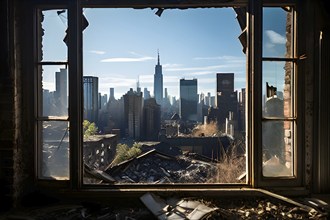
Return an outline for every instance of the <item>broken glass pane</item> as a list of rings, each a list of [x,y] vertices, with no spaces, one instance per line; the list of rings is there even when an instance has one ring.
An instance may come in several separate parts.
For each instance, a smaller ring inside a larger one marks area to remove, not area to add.
[[[263,90],[262,94],[263,102],[262,100],[263,110],[263,117],[277,117],[281,118],[286,117],[293,117],[292,107],[293,75],[293,62],[277,62],[263,61]]]
[[[45,66],[45,65],[41,67],[43,68],[42,75],[42,96],[41,103],[42,110],[39,114],[42,116],[68,116],[68,69],[65,68],[65,66]]]
[[[42,142],[41,163],[41,173],[39,177],[49,179],[64,180],[69,179],[69,129],[68,122],[52,121],[43,121],[42,124]]]
[[[292,18],[293,12],[292,8],[288,7],[278,8],[280,7],[269,7],[263,9],[263,57],[271,57],[292,58],[292,38],[293,40],[292,33]]]
[[[294,133],[293,126],[293,122],[287,121],[267,121],[262,124],[263,133],[262,137],[263,163],[263,175],[268,177],[289,176],[293,176],[293,153],[294,139],[293,135]]]
[[[42,40],[41,51],[42,49],[42,54],[40,57],[40,61],[67,61],[67,46],[65,42],[67,33],[66,34],[67,26],[67,10],[63,9],[56,10],[46,10],[42,11],[42,19],[41,17],[42,22],[41,29],[39,34]]]

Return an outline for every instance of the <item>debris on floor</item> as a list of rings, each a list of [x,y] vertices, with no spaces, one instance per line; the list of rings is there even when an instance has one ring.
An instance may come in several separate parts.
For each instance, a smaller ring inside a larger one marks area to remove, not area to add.
[[[195,200],[179,199],[172,198],[166,201],[155,195],[156,194],[146,193],[140,199],[149,210],[160,220],[197,220],[201,219],[217,209],[216,207],[209,207],[199,201]]]
[[[82,202],[70,204],[55,203],[55,204],[42,206],[21,208],[17,210],[12,210],[4,215],[0,215],[0,219],[7,220],[75,220],[79,219],[98,220],[158,220],[171,220],[175,219],[180,220],[204,220],[261,219],[310,219],[325,220],[329,218],[329,204],[321,200],[312,198],[302,198],[290,203],[291,198],[287,200],[279,199],[270,196],[260,197],[262,196],[222,197],[204,198],[200,196],[198,197],[162,197],[154,193],[149,192],[134,200],[125,200],[124,205],[121,203],[98,203],[87,200]]]

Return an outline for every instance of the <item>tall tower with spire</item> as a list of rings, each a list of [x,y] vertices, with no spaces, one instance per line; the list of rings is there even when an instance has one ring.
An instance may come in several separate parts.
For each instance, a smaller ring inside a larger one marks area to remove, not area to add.
[[[158,62],[156,66],[155,65],[154,83],[154,96],[156,100],[157,104],[162,105],[163,101],[163,80],[162,69],[162,65],[160,65],[160,61],[159,50],[158,52]]]

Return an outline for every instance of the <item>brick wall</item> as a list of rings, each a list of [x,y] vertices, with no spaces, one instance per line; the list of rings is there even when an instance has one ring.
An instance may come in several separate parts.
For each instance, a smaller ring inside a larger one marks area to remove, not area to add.
[[[9,52],[10,48],[9,41],[9,26],[10,22],[9,15],[9,0],[0,0],[0,49],[1,64],[0,67],[0,107],[1,111],[0,118],[0,179],[1,204],[0,209],[2,211],[9,209],[12,205],[14,167],[13,157],[14,153],[15,139],[14,110],[14,81],[10,69],[10,56]],[[5,204],[1,202],[6,201]]]

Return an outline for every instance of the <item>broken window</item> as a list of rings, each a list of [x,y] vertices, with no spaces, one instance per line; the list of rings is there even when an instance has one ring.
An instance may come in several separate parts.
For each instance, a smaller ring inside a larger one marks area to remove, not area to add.
[[[88,128],[84,129],[83,160],[89,170],[97,170],[99,175],[103,175],[102,179],[93,178],[91,172],[85,173],[84,183],[145,184],[189,183],[246,183],[246,146],[245,137],[246,133],[245,122],[246,57],[239,39],[242,29],[233,8],[181,9],[163,10],[161,16],[156,10],[144,9],[106,9],[84,8],[83,12],[89,26],[83,31],[83,60],[84,124],[94,125],[97,130],[90,136]],[[246,20],[243,7],[239,19]]]
[[[249,184],[258,180],[260,176],[291,179],[297,175],[297,100],[295,40],[294,7],[264,7],[258,24],[262,24],[262,34],[253,33],[253,28],[249,29],[249,8],[239,0],[228,7],[209,5],[199,8],[200,4],[177,9],[177,7],[160,8],[151,6],[126,8],[131,3],[122,5],[118,8],[102,8],[95,3],[83,1],[74,7],[67,9],[38,10],[37,47],[37,82],[36,92],[37,106],[36,111],[38,179],[73,180],[77,188],[84,184],[120,185],[131,184],[213,184],[230,183]],[[262,67],[260,71],[251,64],[251,56],[261,58]],[[257,91],[258,86],[254,84],[252,73],[259,77],[262,91]],[[262,42],[262,48],[253,48],[256,44],[252,39]],[[251,121],[256,111],[259,119]],[[255,93],[259,93],[258,100],[253,99]],[[252,167],[251,164],[258,164],[258,168]],[[256,156],[261,150],[262,157]],[[254,172],[260,168],[263,172]],[[256,109],[253,105],[262,107]]]
[[[37,35],[39,40],[37,46],[38,62],[37,64],[38,72],[37,98],[38,102],[36,114],[36,121],[38,133],[38,137],[37,141],[38,145],[37,153],[38,163],[38,177],[42,179],[69,179],[69,140],[68,97],[68,74],[67,47],[63,41],[67,27],[67,12],[62,8],[57,10],[39,10],[39,23]]]
[[[296,90],[295,77],[295,62],[293,49],[295,48],[294,41],[294,27],[293,23],[294,15],[292,7],[276,7],[272,8],[268,7],[263,9],[263,39],[262,86],[263,84],[262,103],[263,108],[262,111],[262,139],[263,161],[263,175],[267,177],[294,176],[295,157],[294,152],[296,142],[295,138],[296,130],[296,121],[295,102],[294,95]]]

